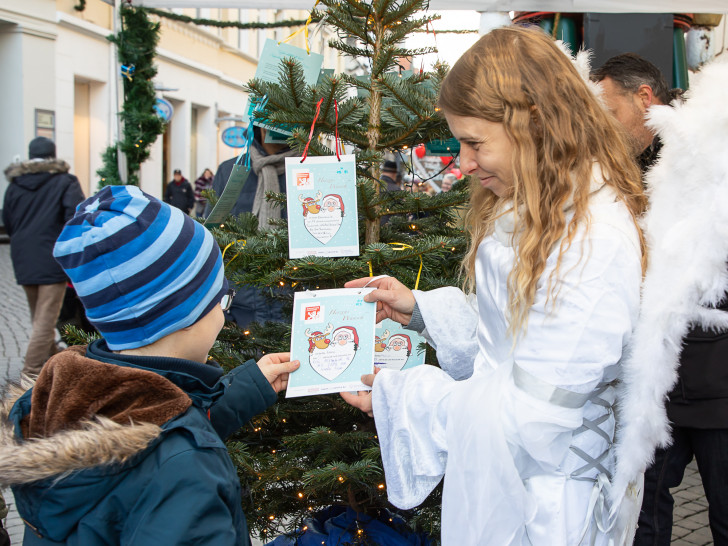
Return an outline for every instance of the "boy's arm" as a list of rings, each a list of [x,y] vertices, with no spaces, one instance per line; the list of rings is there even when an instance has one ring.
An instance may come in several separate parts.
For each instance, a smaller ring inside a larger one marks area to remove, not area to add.
[[[255,361],[251,359],[231,371],[225,378],[229,383],[224,394],[210,409],[210,417],[211,423],[221,438],[225,439],[231,434],[239,429],[256,414],[260,413],[277,401],[277,395]]]

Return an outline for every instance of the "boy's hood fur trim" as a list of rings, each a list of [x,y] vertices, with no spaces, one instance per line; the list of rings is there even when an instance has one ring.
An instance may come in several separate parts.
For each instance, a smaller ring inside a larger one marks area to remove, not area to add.
[[[107,418],[101,417],[83,423],[80,429],[62,432],[47,438],[20,440],[15,436],[12,425],[7,418],[15,399],[5,400],[0,409],[0,485],[4,487],[23,484],[55,477],[60,479],[74,472],[101,465],[121,464],[144,449],[161,434],[162,429],[158,425],[148,424],[140,424],[120,425]]]
[[[61,479],[71,473],[93,467],[122,464],[146,448],[163,433],[161,425],[190,408],[191,401],[187,394],[167,379],[151,371],[117,366],[85,357],[85,347],[74,346],[52,357],[45,365],[37,381],[12,388],[0,405],[0,486],[17,485],[55,477]],[[21,396],[33,386],[32,399],[23,401],[31,406],[31,412],[23,416],[21,423],[22,435],[16,432],[15,422],[9,419],[13,407]]]

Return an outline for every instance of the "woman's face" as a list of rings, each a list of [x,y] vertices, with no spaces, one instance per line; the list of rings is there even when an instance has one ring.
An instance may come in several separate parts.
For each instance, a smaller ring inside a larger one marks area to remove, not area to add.
[[[513,171],[512,166],[513,144],[505,131],[502,123],[491,122],[480,118],[460,116],[444,113],[453,136],[460,142],[460,166],[462,173],[473,176],[479,179],[481,185],[500,197],[508,196],[513,185]]]

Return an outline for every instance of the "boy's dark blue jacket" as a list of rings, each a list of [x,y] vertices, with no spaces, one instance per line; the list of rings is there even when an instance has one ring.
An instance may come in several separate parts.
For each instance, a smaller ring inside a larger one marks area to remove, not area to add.
[[[0,484],[12,486],[18,510],[27,525],[24,546],[60,544],[73,545],[185,545],[190,544],[249,545],[247,528],[242,510],[239,479],[222,440],[276,400],[275,392],[252,359],[224,376],[219,366],[171,358],[120,355],[110,352],[102,339],[86,347],[73,347],[53,357],[43,369],[34,387],[6,405],[0,450]]]

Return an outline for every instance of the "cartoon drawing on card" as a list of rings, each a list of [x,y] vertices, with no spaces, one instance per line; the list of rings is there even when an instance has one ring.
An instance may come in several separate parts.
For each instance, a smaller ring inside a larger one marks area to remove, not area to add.
[[[349,391],[368,390],[367,386],[361,383],[361,375],[374,372],[374,347],[376,304],[362,300],[364,295],[374,289],[338,289],[298,292],[294,294],[294,309],[291,333],[291,358],[301,361],[301,367],[290,375],[286,396],[293,397]]]
[[[329,381],[333,381],[351,365],[358,349],[358,337],[356,328],[349,326],[341,326],[332,331],[333,325],[329,322],[324,332],[305,330],[309,341],[309,363],[314,371]]]
[[[309,233],[317,240],[325,245],[334,237],[341,227],[344,214],[344,204],[340,195],[332,194],[327,195],[322,200],[320,191],[313,197],[305,197],[301,194],[299,198],[303,207],[303,218],[304,226]]]
[[[389,319],[386,319],[377,325],[375,337],[375,366],[380,368],[398,370],[407,369],[424,363],[425,352],[418,351],[418,345],[425,339],[416,332],[403,329],[401,325]]]
[[[292,259],[307,256],[359,256],[359,234],[357,212],[356,166],[353,155],[343,155],[340,162],[336,157],[308,157],[302,167],[300,158],[286,158],[287,200],[289,239],[289,254]]]

